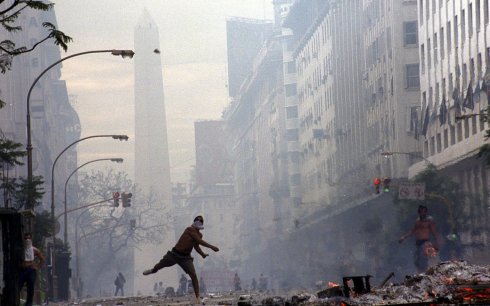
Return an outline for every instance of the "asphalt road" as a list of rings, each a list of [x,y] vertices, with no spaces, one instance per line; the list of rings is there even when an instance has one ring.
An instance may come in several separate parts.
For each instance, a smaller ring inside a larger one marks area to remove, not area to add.
[[[193,300],[191,294],[183,297],[177,297],[169,298],[154,296],[124,297],[98,298],[84,299],[78,301],[51,303],[48,305],[55,306],[75,305],[92,306],[113,306],[117,305],[132,306],[164,306],[192,305]],[[240,297],[248,299],[254,299],[259,300],[265,296],[261,294],[256,294],[250,295],[246,294],[233,293],[227,294],[212,296],[207,296],[202,299],[202,305],[237,305],[237,302]]]

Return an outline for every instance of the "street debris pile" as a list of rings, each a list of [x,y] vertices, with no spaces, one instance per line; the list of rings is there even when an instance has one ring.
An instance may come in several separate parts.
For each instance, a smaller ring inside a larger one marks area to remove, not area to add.
[[[345,287],[330,288],[315,295],[304,294],[295,296],[291,299],[290,305],[347,305],[351,306],[378,305],[408,305],[413,304],[422,305],[426,303],[433,305],[450,305],[454,304],[461,305],[469,304],[474,305],[490,305],[490,266],[481,266],[471,265],[464,261],[446,261],[428,269],[426,273],[408,277],[403,284],[389,284],[380,288],[369,288],[369,282],[367,292],[357,293],[349,285],[346,292]]]

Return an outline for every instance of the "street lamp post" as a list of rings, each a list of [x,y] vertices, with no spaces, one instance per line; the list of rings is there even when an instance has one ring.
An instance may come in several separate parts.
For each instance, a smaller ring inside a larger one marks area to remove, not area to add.
[[[109,161],[118,163],[122,163],[124,159],[120,158],[101,158],[103,159],[98,159],[92,160],[83,164],[72,171],[72,172],[69,176],[65,182],[64,189],[64,242],[66,245],[68,241],[67,228],[67,186],[70,179],[78,170],[88,164],[100,161]]]
[[[54,227],[56,226],[55,213],[54,194],[55,190],[54,183],[54,171],[56,163],[63,153],[67,151],[71,147],[81,141],[93,138],[109,137],[120,141],[124,140],[128,140],[128,135],[94,135],[92,136],[85,137],[73,142],[62,150],[55,159],[52,166],[51,173],[51,217],[53,221],[52,238],[53,242],[52,249],[51,263],[52,275],[52,279],[53,299],[56,300],[57,298],[57,280],[55,264],[56,250],[56,232]]]
[[[28,169],[27,178],[28,184],[31,185],[33,180],[32,157],[32,150],[31,127],[30,102],[30,97],[33,89],[36,84],[43,75],[52,68],[58,64],[68,59],[79,56],[87,54],[98,53],[110,53],[115,56],[120,56],[124,58],[128,57],[131,58],[134,56],[134,52],[131,50],[95,50],[82,52],[70,55],[59,60],[55,62],[42,71],[34,81],[29,89],[27,96],[26,122],[27,136],[27,171]],[[33,209],[34,205],[32,199],[32,195],[29,194],[27,201],[27,209]]]

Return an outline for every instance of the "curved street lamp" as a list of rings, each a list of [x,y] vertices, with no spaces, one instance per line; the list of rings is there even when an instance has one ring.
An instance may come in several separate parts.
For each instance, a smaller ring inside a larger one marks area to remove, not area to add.
[[[127,141],[129,137],[126,135],[95,135],[91,136],[85,137],[73,142],[62,150],[55,159],[52,166],[51,173],[51,217],[53,221],[53,225],[52,240],[53,240],[51,261],[52,275],[53,297],[55,301],[57,298],[57,279],[55,266],[56,248],[56,234],[55,227],[57,222],[55,222],[55,213],[54,194],[55,190],[54,183],[54,171],[56,163],[63,153],[67,151],[71,147],[81,141],[93,138],[99,138],[104,137],[122,141],[123,140]]]
[[[68,240],[67,235],[67,186],[70,179],[78,170],[88,164],[100,161],[109,161],[118,163],[122,163],[124,159],[120,158],[101,158],[103,159],[98,159],[92,160],[81,165],[74,170],[72,172],[68,177],[65,182],[64,189],[64,242],[66,245]]]
[[[131,50],[121,50],[114,49],[110,50],[95,50],[82,52],[73,54],[69,56],[63,58],[55,62],[42,71],[33,82],[28,92],[27,97],[26,121],[27,137],[27,169],[28,167],[27,180],[30,185],[33,179],[32,158],[32,150],[31,127],[30,102],[30,97],[33,89],[39,80],[45,73],[58,64],[68,59],[79,56],[87,54],[98,53],[110,53],[115,56],[120,56],[123,58],[132,58],[135,53]],[[27,209],[33,209],[34,205],[31,195],[28,195],[27,204]]]

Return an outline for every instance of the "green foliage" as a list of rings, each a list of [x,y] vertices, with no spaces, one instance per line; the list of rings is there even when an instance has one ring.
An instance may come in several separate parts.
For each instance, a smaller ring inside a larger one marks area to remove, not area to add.
[[[490,144],[485,144],[481,146],[477,155],[480,159],[481,158],[483,157],[485,160],[487,165],[490,165]],[[488,138],[490,133],[490,129],[486,131],[486,136],[484,137]]]
[[[16,165],[22,165],[24,164],[20,161],[18,159],[25,156],[26,152],[22,150],[18,150],[22,147],[22,144],[14,142],[14,141],[6,139],[0,139],[0,163],[6,163],[11,166]]]
[[[44,210],[36,214],[34,221],[33,238],[33,245],[40,247],[44,245],[44,239],[52,236],[53,225],[54,223],[49,211]]]
[[[27,179],[21,178],[17,179],[13,179],[11,184],[13,184],[14,189],[13,191],[14,207],[18,210],[27,208],[27,203],[34,203],[34,207],[41,205],[41,201],[44,194],[44,190],[43,187],[44,181],[42,176],[33,176],[31,184]],[[31,199],[31,201],[28,200]]]
[[[40,202],[44,193],[42,187],[44,182],[42,176],[34,176],[30,184],[25,178],[11,178],[3,177],[1,181],[0,188],[5,191],[5,194],[12,195],[13,200],[13,207],[16,209],[26,208],[26,203],[34,203],[34,207],[40,205]],[[23,163],[19,160],[26,155],[25,151],[21,150],[22,144],[6,139],[0,139],[0,163],[10,166],[23,165]],[[29,198],[33,201],[28,202]]]
[[[44,39],[41,39],[29,48],[25,46],[17,47],[15,43],[7,39],[0,42],[0,71],[3,73],[10,69],[13,57],[33,50],[40,44],[48,40],[53,40],[54,44],[59,46],[66,52],[69,44],[73,39],[56,28],[52,23],[46,22],[41,24],[46,28],[47,28],[49,33]],[[15,33],[23,30],[21,26],[14,24],[25,9],[44,11],[50,11],[54,6],[54,4],[43,1],[25,0],[15,0],[0,12],[0,25],[3,30],[8,33]],[[5,0],[0,0],[1,5]],[[7,35],[1,35],[4,37]]]
[[[481,146],[477,155],[480,159],[482,156],[485,160],[487,165],[490,165],[490,144],[485,144]],[[482,115],[481,118],[482,121],[487,122],[490,116],[490,106],[488,106],[484,114],[486,115]],[[490,129],[485,130],[485,135],[484,137],[487,141],[490,137]]]

